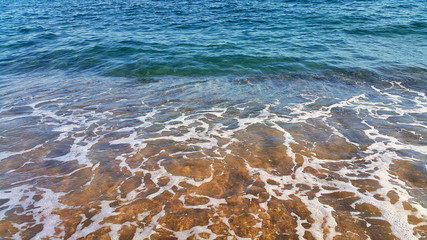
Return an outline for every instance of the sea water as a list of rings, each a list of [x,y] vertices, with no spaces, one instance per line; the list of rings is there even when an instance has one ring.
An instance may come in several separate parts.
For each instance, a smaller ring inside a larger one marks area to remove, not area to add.
[[[179,1],[94,1],[17,1],[3,0],[0,4],[0,236],[6,239],[366,239],[427,239],[427,2],[423,0],[335,1],[215,1],[211,0]]]

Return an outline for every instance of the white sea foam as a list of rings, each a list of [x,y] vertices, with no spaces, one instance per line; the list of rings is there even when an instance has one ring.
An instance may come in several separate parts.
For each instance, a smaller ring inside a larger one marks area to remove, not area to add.
[[[32,116],[39,116],[41,124],[53,126],[51,130],[59,134],[54,141],[58,142],[70,140],[70,149],[66,154],[45,159],[65,162],[76,161],[80,165],[78,169],[58,177],[67,176],[89,166],[93,173],[91,179],[85,186],[89,185],[95,177],[95,172],[103,163],[93,161],[90,155],[93,148],[107,138],[105,133],[116,133],[107,144],[130,146],[130,152],[119,152],[114,159],[119,162],[120,170],[129,172],[132,177],[141,172],[144,176],[151,176],[151,180],[156,186],[156,191],[146,195],[145,199],[152,200],[164,193],[176,193],[173,189],[182,189],[181,183],[187,183],[197,188],[213,180],[215,171],[214,166],[215,161],[223,161],[229,155],[242,159],[230,146],[239,142],[238,135],[250,131],[252,126],[263,125],[281,133],[284,148],[293,165],[291,176],[274,174],[265,169],[253,167],[247,159],[243,159],[247,172],[254,178],[260,178],[270,198],[265,202],[259,204],[261,210],[268,212],[268,203],[273,197],[282,200],[292,200],[291,196],[299,199],[311,213],[311,217],[314,221],[307,230],[304,226],[309,222],[296,213],[291,213],[296,225],[296,233],[301,239],[308,230],[317,239],[332,239],[341,234],[336,229],[338,223],[334,216],[335,208],[319,200],[325,195],[340,191],[352,192],[359,199],[351,205],[355,209],[351,213],[355,219],[364,220],[363,214],[355,210],[357,204],[368,203],[379,209],[383,216],[377,217],[390,223],[393,235],[401,239],[417,239],[413,232],[414,228],[425,223],[413,225],[407,222],[408,216],[412,215],[422,219],[427,219],[427,210],[409,194],[410,186],[389,172],[395,158],[406,161],[416,161],[416,158],[399,156],[399,151],[412,151],[425,156],[427,152],[424,146],[406,142],[405,140],[381,129],[382,124],[389,124],[390,117],[410,116],[413,122],[398,123],[404,125],[426,128],[425,122],[417,119],[410,114],[427,113],[427,99],[425,94],[406,88],[400,83],[394,82],[390,88],[382,89],[372,86],[373,92],[387,101],[379,102],[370,99],[370,94],[359,94],[343,100],[338,100],[333,104],[313,109],[312,105],[316,104],[322,98],[303,95],[305,102],[288,107],[291,112],[289,116],[277,111],[281,103],[278,99],[274,104],[265,104],[261,110],[255,111],[242,117],[238,115],[229,115],[226,107],[191,111],[180,115],[167,121],[158,121],[158,115],[181,110],[177,105],[154,107],[148,112],[133,119],[139,122],[133,126],[117,127],[112,130],[106,124],[108,117],[115,115],[109,112],[101,113],[83,110],[75,110],[67,115],[43,108],[43,105],[53,101],[40,101],[27,105],[33,108]],[[168,214],[163,206],[162,210],[154,215],[149,223],[142,227],[137,223],[145,220],[152,212],[140,212],[134,221],[126,222],[120,225],[110,223],[104,219],[120,214],[112,203],[118,201],[120,206],[134,203],[147,188],[143,180],[140,185],[122,195],[119,189],[122,185],[118,186],[116,199],[99,201],[100,212],[91,217],[91,223],[86,226],[82,223],[87,220],[85,214],[70,239],[78,239],[108,225],[111,230],[110,237],[118,240],[120,229],[125,226],[137,226],[134,240],[149,237],[159,229],[167,230],[180,240],[208,232],[210,240],[220,236],[213,233],[209,226],[213,225],[212,220],[205,226],[197,226],[181,231],[173,231],[159,224],[159,220]],[[63,237],[63,232],[59,235],[54,235],[62,220],[53,211],[70,207],[60,204],[60,197],[67,193],[55,193],[51,190],[27,185],[0,190],[2,197],[9,199],[0,212],[0,219],[6,219],[5,213],[17,206],[22,206],[25,213],[32,215],[36,223],[44,224],[44,229],[35,236],[38,238],[52,236],[59,238]],[[323,126],[330,135],[328,141],[334,136],[359,149],[358,155],[350,159],[322,159],[309,151],[304,155],[295,150],[295,146],[311,139],[299,139],[282,124],[309,124],[310,120],[321,120]],[[164,149],[154,155],[142,156],[138,167],[126,162],[154,142],[163,140],[186,146],[185,150],[171,153],[169,157],[186,159],[194,153],[205,155],[203,161],[211,161],[209,168],[210,175],[198,180],[192,177],[177,176],[169,172],[165,166]],[[219,199],[193,193],[178,198],[186,209],[211,209],[228,228],[227,232],[237,239],[243,239],[234,232],[227,217],[218,215],[215,211],[228,202],[224,199]],[[335,109],[348,109],[354,111],[364,128],[363,136],[370,140],[369,143],[359,143],[351,139],[333,120],[329,122],[324,120],[333,119]],[[364,179],[377,181],[381,187],[372,192],[361,192],[351,181],[360,179],[358,175],[364,173]],[[335,179],[323,179],[305,171],[310,168],[324,172],[337,174],[350,180],[346,182]],[[11,151],[0,153],[0,160],[29,152],[45,146],[41,144],[32,148],[15,152]],[[209,202],[199,205],[187,205],[184,197],[200,197],[207,198]],[[398,192],[399,200],[393,204],[386,200],[378,200],[374,195],[378,194],[386,199],[389,191]],[[250,227],[261,228],[263,224],[259,215],[250,213],[258,222]],[[156,158],[156,168],[148,170],[144,165],[150,160]],[[403,207],[403,202],[410,202],[417,212],[406,211]],[[247,111],[248,107],[244,103],[232,107],[241,112]],[[342,164],[341,168],[333,171],[328,168],[327,164]],[[241,197],[254,200],[259,197],[250,194],[246,194]],[[353,163],[363,156],[364,164],[360,166]],[[408,106],[403,103],[410,98],[416,105]],[[28,227],[26,224],[14,225],[21,231]],[[43,197],[37,201],[32,198],[38,193]],[[314,198],[309,197],[308,193],[316,189]],[[165,184],[159,184],[164,177],[170,180]],[[154,126],[160,129],[153,132],[147,129]],[[48,177],[44,175],[21,182]],[[298,185],[306,185],[309,189],[303,189]],[[408,98],[407,92],[415,96]],[[297,163],[297,157],[303,160]],[[270,184],[273,179],[277,184]]]
[[[0,190],[0,197],[9,201],[2,205],[2,209],[0,211],[0,219],[5,219],[7,213],[12,213],[18,215],[29,215],[33,218],[34,222],[25,222],[21,224],[14,224],[14,227],[20,231],[14,236],[14,239],[21,239],[20,233],[24,230],[31,227],[41,224],[43,225],[43,229],[34,236],[34,239],[41,239],[56,236],[55,239],[60,239],[64,237],[63,233],[59,235],[55,236],[55,232],[58,229],[61,222],[60,216],[54,213],[55,209],[65,209],[69,207],[60,203],[59,198],[65,195],[65,193],[56,193],[49,189],[30,186],[31,185],[22,185],[4,190]],[[24,210],[21,212],[16,211],[16,207],[20,207]]]

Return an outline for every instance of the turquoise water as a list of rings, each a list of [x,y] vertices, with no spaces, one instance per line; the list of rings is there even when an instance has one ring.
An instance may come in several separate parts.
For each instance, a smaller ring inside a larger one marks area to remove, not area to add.
[[[0,239],[345,239],[427,239],[427,0],[338,1],[216,1],[210,0],[188,1],[94,1],[1,0],[0,5]]]
[[[404,1],[383,0],[379,1],[170,1],[74,1],[2,1],[0,17],[0,73],[21,73],[50,71],[87,72],[105,76],[124,77],[189,76],[264,74],[282,74],[292,72],[355,68],[371,69],[386,68],[419,68],[425,70],[427,59],[427,1]]]

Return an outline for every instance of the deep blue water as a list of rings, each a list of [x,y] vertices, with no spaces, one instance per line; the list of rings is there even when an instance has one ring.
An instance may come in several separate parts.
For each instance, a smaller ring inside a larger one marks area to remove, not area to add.
[[[286,74],[292,72],[311,72],[333,69],[361,68],[370,70],[383,68],[390,69],[418,68],[424,71],[427,67],[427,0],[338,1],[212,1],[208,0],[190,1],[149,1],[145,0],[115,1],[45,1],[15,1],[3,0],[0,4],[0,74],[9,74],[60,71],[75,73],[86,72],[103,76],[130,77],[234,75]]]

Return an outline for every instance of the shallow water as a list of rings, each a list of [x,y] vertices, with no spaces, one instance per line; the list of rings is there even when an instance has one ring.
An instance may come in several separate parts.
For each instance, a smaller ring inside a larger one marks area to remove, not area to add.
[[[426,26],[426,1],[410,1],[403,5],[392,1],[294,1],[261,3],[253,1],[233,2],[196,1],[186,3],[155,1],[66,2],[6,2],[1,2],[0,24],[0,180],[0,238],[11,239],[288,239],[427,239],[427,107]]]
[[[105,83],[106,79],[61,78],[58,88],[46,88],[43,84],[8,94],[27,93],[21,98],[2,97],[1,155],[2,237],[43,238],[115,237],[164,239],[169,237],[186,238],[190,237],[214,239],[229,236],[248,238],[268,238],[365,239],[415,239],[425,235],[426,203],[426,121],[427,99],[425,93],[407,87],[401,82],[385,81],[374,84],[337,75],[333,76],[305,75],[274,76],[259,78],[233,78],[161,79],[149,83],[126,79],[114,79]],[[36,79],[32,81],[56,81],[57,77]]]

